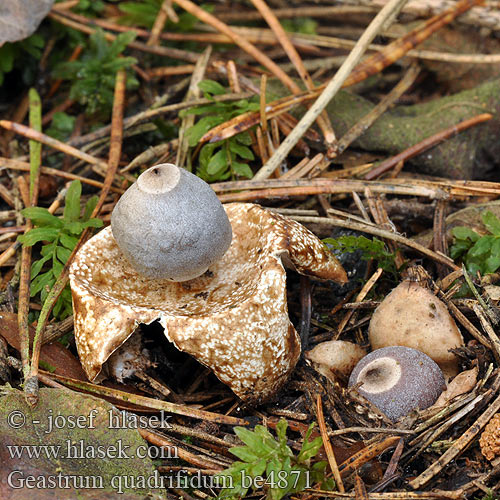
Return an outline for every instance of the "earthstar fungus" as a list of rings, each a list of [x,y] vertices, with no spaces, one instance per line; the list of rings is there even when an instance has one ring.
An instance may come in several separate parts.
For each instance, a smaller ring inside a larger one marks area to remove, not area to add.
[[[118,201],[112,213],[111,222],[112,233],[118,245],[130,263],[138,273],[150,278],[165,279],[172,281],[186,281],[202,275],[211,265],[222,257],[231,244],[231,225],[221,203],[210,186],[197,176],[172,164],[160,164],[146,170]]]
[[[300,224],[253,204],[231,203],[224,207],[232,227],[232,243],[223,257],[211,265],[206,273],[189,281],[176,282],[142,276],[131,266],[118,246],[109,227],[94,236],[79,251],[71,268],[70,277],[74,308],[76,344],[82,365],[90,380],[94,380],[109,357],[134,331],[140,323],[148,324],[158,320],[164,329],[165,336],[180,350],[189,354],[209,368],[244,401],[259,402],[273,395],[288,378],[300,356],[300,339],[288,317],[286,294],[286,276],[282,260],[299,272],[321,279],[347,282],[347,277],[341,265],[316,236]]]
[[[444,377],[440,368],[430,357],[418,350],[402,346],[390,346],[372,351],[359,362],[352,372],[348,382],[350,387],[360,384],[358,392],[394,421],[418,408],[423,409],[427,408],[435,402],[446,386]]]

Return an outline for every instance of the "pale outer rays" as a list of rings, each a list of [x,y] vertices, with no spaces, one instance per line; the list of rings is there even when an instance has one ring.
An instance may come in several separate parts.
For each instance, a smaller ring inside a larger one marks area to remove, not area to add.
[[[264,400],[276,392],[288,378],[300,355],[300,340],[288,317],[286,297],[286,275],[280,257],[285,257],[298,272],[324,279],[346,282],[347,277],[340,264],[315,235],[298,223],[252,204],[233,203],[225,206],[233,231],[232,243],[223,258],[210,267],[208,273],[189,281],[180,283],[139,276],[130,266],[117,246],[109,228],[103,230],[83,246],[72,265],[70,277],[75,312],[75,337],[80,359],[89,379],[95,379],[107,359],[133,332],[139,323],[150,323],[159,319],[167,338],[180,350],[188,353],[207,366],[242,399],[254,402]]]

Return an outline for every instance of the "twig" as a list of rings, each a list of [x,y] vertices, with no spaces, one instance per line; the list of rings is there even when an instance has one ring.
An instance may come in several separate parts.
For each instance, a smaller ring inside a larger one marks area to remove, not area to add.
[[[9,258],[13,256],[19,247],[20,243],[16,241],[9,246],[0,256],[0,267],[4,265],[8,260]],[[66,189],[62,189],[54,201],[48,209],[48,210],[52,215],[59,208],[60,204],[66,193]]]
[[[296,93],[300,93],[301,91],[297,84],[272,60],[243,37],[234,32],[229,26],[222,22],[214,16],[205,11],[189,0],[174,0],[176,4],[199,19],[201,21],[211,26],[228,36],[241,48],[249,54],[270,71],[286,85],[289,90]]]
[[[106,169],[106,163],[101,160],[79,150],[30,127],[20,124],[5,120],[0,120],[0,126],[4,128],[15,132],[31,140],[39,142],[73,157],[96,166]]]
[[[82,183],[90,185],[94,187],[103,188],[103,183],[92,179],[53,168],[41,166],[40,169],[40,173],[52,176],[60,177],[69,180],[80,180]],[[6,158],[0,157],[0,166],[12,170],[25,171],[29,171],[30,167],[28,163],[15,159]],[[124,190],[115,186],[111,186],[110,190],[123,195]]]
[[[435,209],[433,225],[433,236],[434,250],[444,255],[448,255],[448,246],[446,236],[446,220],[445,222],[447,204],[447,200],[438,200]],[[440,265],[437,268],[439,277],[443,277],[447,274],[447,270]]]
[[[449,138],[458,133],[478,124],[491,120],[494,116],[486,112],[463,121],[431,136],[421,141],[415,145],[381,163],[376,167],[365,175],[365,180],[371,180],[376,178],[397,165],[401,161],[406,161],[420,154],[430,148]]]
[[[305,84],[308,90],[314,90],[315,86],[303,63],[302,59],[276,16],[263,0],[251,0],[254,5],[259,11],[269,25],[284,49],[287,55],[297,70],[302,80]],[[329,147],[335,140],[335,135],[329,118],[327,113],[324,111],[318,116],[318,125],[321,129],[324,135],[326,143]]]
[[[15,208],[15,204],[14,199],[11,194],[7,187],[2,184],[0,184],[0,198],[7,203],[10,207]],[[29,164],[27,170],[29,171]]]
[[[397,84],[368,114],[363,117],[347,132],[339,139],[336,146],[339,155],[355,140],[361,135],[395,102],[409,89],[414,82],[420,71],[417,65],[413,63],[403,77]]]
[[[161,5],[151,30],[151,34],[147,42],[147,45],[157,45],[160,35],[162,31],[169,16],[173,13],[175,17],[172,19],[176,22],[179,21],[177,17],[171,6],[171,0],[164,0]],[[174,20],[177,19],[177,21]]]
[[[323,410],[321,396],[319,393],[317,396],[317,411],[318,423],[325,450],[332,473],[333,473],[338,490],[344,494],[345,490],[343,483],[339,470],[330,440],[328,436],[323,414]]]
[[[482,26],[495,30],[500,30],[500,12],[495,7],[495,3],[491,1],[491,5],[487,5],[483,7],[476,7],[460,18],[460,23],[471,25],[475,28]],[[403,8],[403,12],[420,17],[425,17],[439,12],[447,8],[455,2],[448,0],[437,2],[430,0],[418,0],[416,1],[411,1]],[[376,0],[378,5],[384,4],[385,0]]]
[[[21,252],[21,263],[19,289],[18,314],[18,327],[20,342],[20,348],[23,370],[23,375],[25,383],[25,391],[28,387],[29,373],[31,368],[29,354],[29,324],[28,320],[30,292],[31,264],[31,246],[23,246]],[[38,198],[39,178],[40,174],[39,169],[41,162],[41,145],[33,141],[30,141],[30,180],[29,201],[28,206],[36,206]],[[41,132],[41,121],[42,109],[39,95],[33,87],[29,92],[30,113],[29,111],[30,124],[36,131]],[[31,220],[27,219],[25,229],[25,233],[31,230],[33,226]]]
[[[434,430],[428,433],[426,438],[420,444],[417,451],[411,450],[406,454],[411,456],[409,462],[410,462],[419,457],[422,452],[426,449],[441,435],[463,418],[470,414],[474,409],[478,407],[485,397],[486,393],[476,397],[441,425]]]
[[[315,179],[302,179],[290,180],[272,179],[260,181],[229,181],[210,185],[218,194],[222,202],[237,201],[245,201],[266,198],[299,196],[307,194],[324,194],[362,192],[368,187],[375,193],[397,194],[402,195],[426,197],[432,199],[446,199],[450,197],[466,197],[475,196],[496,198],[500,196],[500,183],[480,181],[431,181],[412,178],[410,182],[407,178],[373,181],[350,179],[319,178]],[[232,191],[244,191],[238,193],[224,194]]]
[[[460,0],[449,9],[435,16],[414,29],[400,38],[392,42],[379,52],[367,57],[353,72],[346,81],[344,85],[349,86],[364,80],[368,77],[379,72],[405,55],[408,51],[428,38],[435,32],[443,26],[449,23],[458,16],[484,0]]]
[[[488,349],[492,349],[492,344],[468,319],[452,301],[445,298],[443,293],[441,291],[440,297],[447,305],[453,315],[462,326],[477,340]]]
[[[198,84],[203,80],[212,51],[212,47],[208,46],[198,60],[192,73],[190,84],[186,95],[184,101],[188,103],[199,99],[200,95],[200,91]],[[179,130],[178,141],[178,145],[176,163],[177,167],[183,167],[187,157],[189,147],[188,138],[186,135],[187,130],[194,124],[195,116],[193,115],[187,115],[182,120],[181,126]]]
[[[127,47],[165,57],[169,57],[174,59],[178,59],[193,63],[197,61],[198,57],[197,53],[169,47],[157,45],[149,45],[139,42],[130,42]],[[92,34],[97,30],[85,24],[91,22],[89,19],[65,10],[59,10],[55,5],[49,15],[49,17],[60,23],[77,30],[88,34]],[[103,32],[107,41],[114,41],[117,35],[107,32]],[[131,31],[127,27],[126,31]]]
[[[353,472],[358,469],[363,465],[379,455],[387,449],[396,446],[400,439],[398,436],[386,437],[382,442],[373,443],[356,453],[347,460],[340,464],[339,470],[343,477],[346,477]]]
[[[373,287],[382,274],[383,270],[382,268],[378,268],[373,274],[366,282],[361,290],[355,299],[355,303],[361,303],[363,300]],[[349,309],[345,314],[338,326],[337,332],[334,339],[338,339],[342,332],[354,313],[356,309]]]
[[[44,375],[69,387],[83,391],[89,392],[104,397],[109,397],[148,408],[160,410],[175,414],[222,424],[231,425],[248,425],[247,421],[240,418],[214,413],[169,402],[130,393],[107,387],[94,384],[47,372],[40,370]]]
[[[449,463],[462,453],[469,444],[478,434],[500,408],[500,396],[498,396],[487,408],[481,416],[454,442],[452,447],[447,450],[441,457],[416,478],[410,481],[409,484],[412,488],[417,489],[423,486],[427,483],[445,467]]]
[[[279,18],[312,17],[317,17],[321,18],[330,17],[339,17],[345,20],[349,15],[362,14],[375,14],[379,9],[369,6],[316,6],[308,5],[304,7],[280,8],[274,10],[275,15]],[[239,12],[236,10],[229,11],[225,9],[225,11],[218,13],[218,17],[226,22],[243,21],[255,21],[260,19],[259,13],[248,11]]]
[[[164,114],[196,106],[211,104],[215,102],[230,102],[251,97],[254,93],[248,92],[234,94],[227,94],[219,96],[215,96],[211,99],[204,98],[187,102],[186,101],[169,105],[158,107],[153,107],[129,117],[124,120],[124,130],[143,122],[148,121]],[[94,140],[105,137],[109,134],[111,128],[109,125],[103,127],[96,131],[85,135],[74,140],[72,144],[76,146],[85,144]]]
[[[300,222],[321,224],[339,227],[343,227],[358,231],[365,232],[382,238],[386,238],[409,247],[426,256],[455,270],[461,269],[450,258],[435,252],[411,240],[393,232],[350,220],[343,220],[335,218],[307,217],[296,216],[291,218]]]
[[[35,405],[38,400],[38,381],[37,377],[39,356],[44,331],[51,311],[67,283],[69,274],[69,268],[78,250],[91,234],[90,228],[86,228],[81,235],[79,240],[64,266],[56,282],[50,291],[44,303],[38,320],[33,343],[33,353],[30,377],[25,385],[30,384],[29,392],[26,388],[26,396],[30,404]],[[112,116],[111,143],[109,161],[103,188],[91,218],[98,216],[111,186],[117,169],[121,152],[121,141],[123,130],[123,110],[125,97],[126,79],[126,73],[124,69],[117,71]]]
[[[369,44],[373,39],[393,12],[408,0],[390,0],[387,4],[373,20],[360,38],[355,46],[341,67],[315,102],[299,122],[295,128],[282,143],[273,156],[255,175],[254,179],[258,180],[268,178],[285,159],[288,154],[305,132],[313,123],[327,105],[340,89],[342,85],[358,62]]]
[[[351,67],[351,59],[368,31],[374,24],[383,11],[375,18],[359,40],[337,73],[328,85],[332,88],[332,95],[327,98],[325,85],[323,85],[308,93],[302,95],[300,99],[307,100],[314,98],[322,91],[321,97],[315,102],[316,112],[320,113],[340,88],[352,85],[359,82],[380,71],[408,53],[412,48],[425,40],[441,27],[446,24],[481,0],[462,0],[447,11],[437,15],[414,30],[382,48],[380,52],[368,58],[357,66],[345,71],[347,63]],[[301,121],[301,131],[297,126],[292,137],[286,147],[282,145],[280,155],[272,164],[268,162],[259,172],[263,172],[261,178],[266,178],[270,176],[269,168],[273,164],[275,170],[282,162],[303,134],[312,124],[315,119],[308,111]],[[242,122],[248,127],[255,124],[256,117],[255,113],[245,113],[216,128],[220,131],[227,127],[217,140],[229,137],[244,130],[241,126]],[[299,103],[294,97],[282,99],[270,104],[270,106],[277,106],[276,113],[282,113]],[[209,131],[201,140],[215,140]],[[370,38],[361,50],[365,51],[370,46]],[[398,9],[394,9],[383,22],[387,21]],[[350,47],[352,43],[341,40],[345,46]],[[384,8],[389,7],[389,2]],[[341,79],[341,82],[333,82]],[[352,74],[348,75],[352,69]]]
[[[166,437],[155,432],[153,432],[148,429],[139,428],[138,431],[145,440],[159,447],[165,447],[174,451],[177,458],[184,460],[189,463],[200,468],[213,469],[214,473],[224,469],[225,468],[209,459],[190,452],[169,441]]]
[[[492,351],[495,358],[498,364],[500,361],[500,339],[491,325],[488,318],[480,304],[474,301],[473,308],[474,312],[478,318],[484,330],[487,334],[493,347]]]
[[[463,494],[458,494],[453,491],[445,491],[417,492],[415,493],[411,492],[402,491],[398,492],[368,493],[368,500],[434,500],[438,499],[445,500],[463,500]],[[330,491],[315,489],[309,489],[307,491],[309,495],[313,495],[322,498],[353,498],[357,500],[356,493],[352,492],[342,494],[336,491]]]

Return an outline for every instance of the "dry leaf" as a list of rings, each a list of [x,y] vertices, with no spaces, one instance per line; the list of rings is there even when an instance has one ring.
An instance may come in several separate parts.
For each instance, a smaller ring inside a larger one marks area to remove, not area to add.
[[[436,402],[433,407],[445,406],[451,400],[458,396],[466,393],[473,389],[477,381],[478,369],[479,368],[475,367],[460,373],[448,384],[448,388],[442,393]]]
[[[41,368],[50,369],[55,368],[54,373],[79,380],[87,380],[80,363],[76,357],[71,352],[58,342],[56,342],[42,345],[40,357],[41,363]],[[3,311],[0,314],[0,335],[14,348],[19,351],[20,347],[18,331],[17,316],[16,314]],[[30,340],[32,343],[34,336],[34,329],[30,327]]]

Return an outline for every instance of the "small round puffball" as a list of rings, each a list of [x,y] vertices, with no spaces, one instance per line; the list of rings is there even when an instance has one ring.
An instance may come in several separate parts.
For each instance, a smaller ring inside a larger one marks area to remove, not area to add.
[[[341,340],[331,340],[317,344],[312,350],[305,352],[305,357],[313,366],[318,372],[333,381],[338,377],[342,380],[346,381],[356,364],[367,354],[366,350],[356,344]]]
[[[427,355],[415,349],[401,346],[390,346],[373,351],[363,358],[353,370],[349,379],[349,387],[362,383],[358,389],[359,393],[372,403],[393,421],[408,414],[415,409],[425,409],[432,405],[446,387],[443,373],[437,364]]]
[[[465,345],[460,332],[449,312],[447,306],[429,290],[416,282],[403,281],[385,297],[372,316],[369,327],[369,340],[373,350],[396,345],[409,347],[423,352],[433,359],[440,367],[447,379],[454,376],[458,373],[458,357],[450,350]]]
[[[118,245],[133,268],[140,274],[150,278],[174,281],[185,281],[198,277],[207,271],[210,266],[221,258],[230,246],[232,238],[231,224],[222,205],[209,185],[195,175],[172,164],[161,164],[150,168],[141,174],[136,182],[125,192],[116,205],[111,216],[111,226],[113,235]]]

